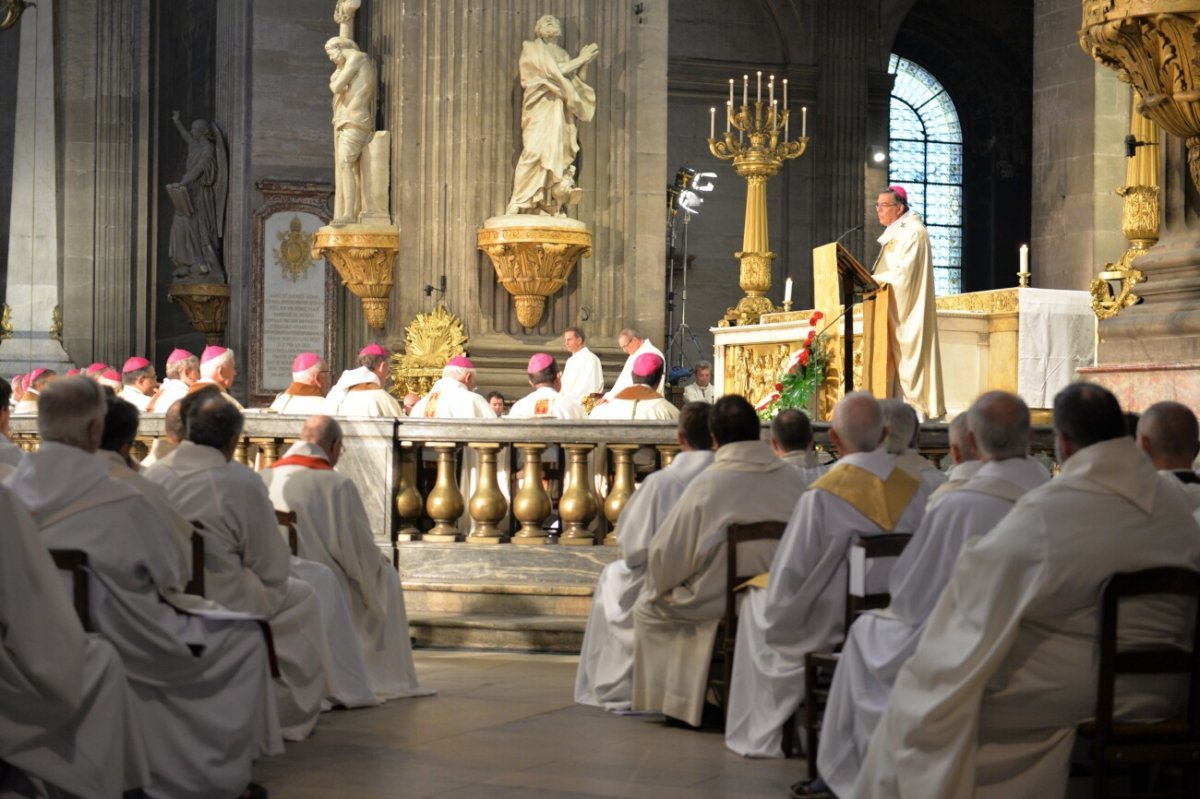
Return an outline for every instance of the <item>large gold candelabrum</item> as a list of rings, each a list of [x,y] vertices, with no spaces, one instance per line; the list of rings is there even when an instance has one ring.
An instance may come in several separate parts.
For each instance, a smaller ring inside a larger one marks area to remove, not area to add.
[[[726,130],[722,139],[715,136],[715,109],[711,109],[709,147],[712,154],[722,160],[732,160],[735,171],[747,181],[743,247],[734,256],[740,260],[739,286],[747,294],[733,307],[728,310],[720,326],[756,324],[763,314],[777,310],[766,294],[771,287],[771,265],[776,255],[769,248],[766,184],[780,169],[784,161],[797,158],[805,152],[808,142],[806,134],[806,108],[802,112],[801,137],[791,140],[786,80],[782,81],[782,107],[774,96],[774,76],[768,77],[767,96],[764,101],[762,72],[757,74],[756,100],[749,101],[749,75],[743,77],[743,99],[740,106],[734,106],[734,80],[729,80],[730,94],[726,107]]]

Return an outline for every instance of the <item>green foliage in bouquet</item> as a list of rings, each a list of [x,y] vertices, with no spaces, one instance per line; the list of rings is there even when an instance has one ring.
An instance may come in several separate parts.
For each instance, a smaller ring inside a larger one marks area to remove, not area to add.
[[[807,409],[825,379],[825,372],[828,361],[827,336],[817,331],[817,325],[824,316],[822,312],[816,311],[809,320],[810,328],[803,347],[794,353],[789,360],[785,371],[776,383],[773,391],[757,407],[759,418],[770,420],[782,410],[789,408]]]

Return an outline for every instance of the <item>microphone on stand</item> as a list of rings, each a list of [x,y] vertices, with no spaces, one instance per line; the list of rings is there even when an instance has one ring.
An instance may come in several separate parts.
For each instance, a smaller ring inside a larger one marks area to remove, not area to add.
[[[834,244],[839,244],[849,235],[864,228],[864,224],[861,223],[843,232],[835,241]]]

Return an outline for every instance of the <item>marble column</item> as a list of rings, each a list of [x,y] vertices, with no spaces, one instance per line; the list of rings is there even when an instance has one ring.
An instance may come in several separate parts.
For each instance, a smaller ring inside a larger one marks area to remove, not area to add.
[[[51,334],[55,310],[60,304],[59,279],[58,167],[55,103],[55,40],[54,3],[47,2],[28,8],[20,21],[20,60],[17,79],[18,89],[15,128],[6,300],[11,312],[12,337],[0,342],[0,373],[9,376],[42,365],[65,371],[71,360],[61,345],[61,329],[55,339]]]

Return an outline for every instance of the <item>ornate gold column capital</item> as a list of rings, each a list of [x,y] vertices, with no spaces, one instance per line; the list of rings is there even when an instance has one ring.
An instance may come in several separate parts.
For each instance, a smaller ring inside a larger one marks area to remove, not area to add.
[[[313,234],[312,258],[317,259],[324,257],[332,264],[346,286],[362,301],[367,322],[372,328],[383,329],[386,323],[394,277],[394,266],[399,244],[397,229],[350,225],[338,227],[325,226]]]

